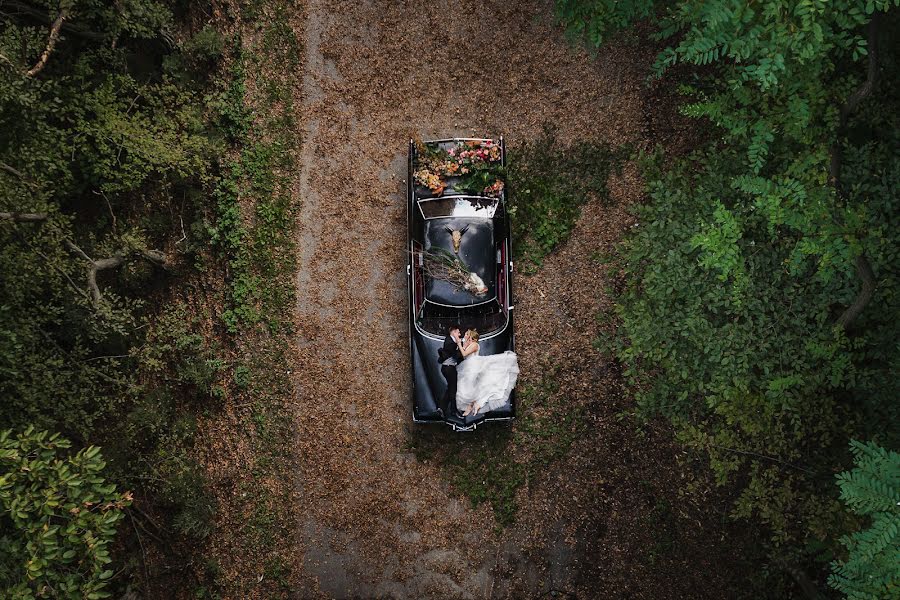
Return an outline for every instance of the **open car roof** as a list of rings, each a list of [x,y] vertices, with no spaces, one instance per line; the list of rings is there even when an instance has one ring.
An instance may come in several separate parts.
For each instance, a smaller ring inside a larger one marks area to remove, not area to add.
[[[458,288],[449,282],[429,277],[425,277],[425,299],[436,304],[448,306],[465,306],[484,303],[493,300],[496,296],[496,255],[494,249],[494,230],[492,221],[488,218],[454,217],[425,219],[424,246],[425,250],[440,248],[454,253],[451,231],[467,228],[462,236],[458,256],[471,272],[476,273],[482,280],[487,288],[486,294],[477,295],[464,289]]]

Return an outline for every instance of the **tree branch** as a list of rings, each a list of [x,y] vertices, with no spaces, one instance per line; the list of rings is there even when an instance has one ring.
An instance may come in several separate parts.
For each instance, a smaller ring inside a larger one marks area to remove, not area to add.
[[[848,307],[844,311],[837,320],[837,323],[846,331],[872,299],[876,288],[876,282],[874,273],[865,255],[861,254],[854,261],[857,273],[862,281],[862,288],[853,303]]]
[[[110,257],[95,260],[89,256],[78,246],[68,239],[64,239],[63,242],[67,248],[87,262],[87,282],[93,304],[96,308],[102,302],[102,296],[97,281],[97,275],[99,271],[115,268],[125,263],[129,255],[124,252],[116,254]],[[167,256],[159,250],[143,249],[135,252],[146,260],[163,268],[167,268]]]
[[[165,269],[169,267],[166,254],[160,250],[143,248],[130,251],[124,250],[109,257],[95,260],[88,255],[76,244],[67,238],[63,238],[62,242],[68,250],[75,254],[87,263],[87,282],[93,306],[97,308],[103,299],[97,281],[97,272],[115,268],[125,263],[129,256],[135,254],[155,265]],[[15,222],[44,222],[48,217],[47,213],[0,212],[0,220],[7,220]],[[84,292],[69,279],[69,281],[77,291]]]
[[[778,458],[750,451],[741,450],[709,443],[708,446],[714,448],[732,452],[739,454],[756,457],[774,462],[809,474],[815,473],[809,469],[787,462]]]
[[[112,257],[102,259],[95,261],[88,265],[88,271],[87,276],[88,286],[92,296],[92,300],[95,307],[99,305],[102,299],[102,296],[96,281],[97,273],[102,270],[111,269],[119,266],[125,262],[125,256],[116,255]]]
[[[10,174],[15,176],[28,185],[32,187],[38,187],[33,182],[29,181],[27,177],[20,171],[9,165],[1,161],[0,162],[0,169]]]
[[[167,257],[163,252],[156,250],[146,249],[139,252],[140,256],[149,262],[161,267],[164,268],[168,268]]]
[[[831,157],[828,168],[829,182],[834,188],[839,198],[843,198],[843,191],[840,178],[842,166],[841,140],[844,135],[850,116],[858,107],[861,102],[871,95],[874,89],[877,77],[878,47],[877,49],[878,15],[876,12],[868,24],[868,63],[866,80],[852,93],[841,107],[839,115],[839,123],[835,140],[831,148]],[[846,332],[872,299],[876,286],[875,276],[865,254],[861,253],[854,261],[857,273],[862,281],[862,288],[853,303],[847,307],[836,321]]]
[[[46,64],[54,48],[59,37],[60,30],[64,22],[68,15],[66,10],[62,10],[57,17],[51,28],[50,34],[47,45],[37,64],[25,73],[31,78],[42,70]]]
[[[47,265],[65,278],[71,287],[82,296],[86,299],[90,297],[87,291],[79,287],[65,271],[58,266],[48,257],[36,247],[23,235],[17,231],[16,234],[18,238],[34,252],[39,256],[44,259],[46,265]]]
[[[0,219],[16,222],[39,222],[44,221],[48,218],[48,214],[44,212],[38,213],[23,213],[15,211],[13,212],[0,212]]]
[[[16,10],[21,14],[46,24],[48,23],[48,18],[45,12],[21,2],[14,0],[7,0],[4,5]],[[85,30],[81,26],[68,22],[64,22],[62,26],[63,31],[73,36],[96,41],[102,41],[107,37],[104,33]],[[13,16],[7,12],[4,16]]]
[[[93,259],[92,259],[79,247],[68,239],[64,239],[63,242],[66,247],[71,251],[77,254],[82,258],[87,261],[93,263]]]
[[[78,246],[66,238],[63,243],[64,243],[68,249],[79,256],[87,262],[87,282],[93,304],[96,308],[102,300],[102,295],[97,284],[97,275],[98,271],[113,268],[119,266],[125,261],[125,257],[121,255],[116,255],[112,257],[96,260],[92,259]]]
[[[117,234],[117,220],[112,208],[111,203],[108,198],[106,194],[102,191],[99,192],[95,191],[92,193],[103,197],[107,205],[110,216],[112,220],[112,229],[114,234]]]

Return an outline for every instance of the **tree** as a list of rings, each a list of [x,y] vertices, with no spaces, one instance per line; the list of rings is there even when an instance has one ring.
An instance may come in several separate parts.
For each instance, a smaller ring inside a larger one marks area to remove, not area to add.
[[[743,148],[747,173],[734,184],[755,197],[774,225],[797,228],[809,242],[797,246],[797,258],[810,253],[822,261],[822,272],[851,271],[861,279],[860,291],[836,321],[847,329],[872,299],[876,281],[864,244],[866,231],[854,230],[850,224],[860,207],[847,203],[840,180],[841,150],[849,118],[873,91],[878,69],[876,50],[878,14],[900,5],[900,0],[845,0],[830,2],[768,0],[760,3],[733,2],[729,0],[683,0],[661,9],[648,0],[621,2],[585,2],[581,0],[559,0],[556,14],[576,33],[582,34],[597,45],[615,30],[641,17],[655,15],[661,39],[679,39],[660,53],[655,67],[658,75],[678,63],[718,66],[715,78],[685,89],[698,99],[684,108],[688,115],[708,118],[721,128],[727,142]],[[868,54],[867,74],[855,90],[852,70],[838,74],[835,67],[845,60],[863,61]],[[868,25],[865,35],[859,30]]]
[[[847,560],[833,562],[829,584],[852,600],[875,600],[900,596],[900,454],[885,449],[871,442],[865,443],[854,440],[851,444],[855,465],[851,471],[841,473],[837,478],[842,500],[855,515],[867,518],[869,526],[841,539],[848,552]]]
[[[70,441],[29,428],[15,436],[10,429],[0,433],[0,525],[0,589],[4,598],[53,598],[88,599],[108,597],[104,590],[114,573],[106,567],[111,561],[109,547],[116,533],[116,524],[123,518],[123,509],[130,504],[130,494],[117,492],[114,485],[107,484],[102,474],[105,465],[98,448],[92,446],[68,456],[60,452],[71,447]]]
[[[0,270],[5,274],[0,293],[0,392],[8,400],[0,410],[0,421],[22,427],[30,423],[85,440],[96,422],[129,397],[134,383],[126,368],[128,347],[138,329],[146,291],[169,280],[186,246],[184,226],[195,220],[193,200],[211,179],[211,166],[221,147],[209,130],[203,96],[196,90],[206,76],[186,77],[186,59],[172,48],[173,6],[154,0],[132,0],[112,4],[78,0],[4,3],[0,31]],[[151,40],[158,40],[162,53],[147,52]]]
[[[898,30],[897,0],[781,1],[679,0],[671,3],[559,0],[556,13],[571,30],[596,43],[635,20],[646,17],[669,44],[658,56],[654,76],[665,76],[672,65],[696,66],[678,87],[688,98],[681,112],[708,125],[693,154],[666,162],[660,154],[643,161],[648,203],[635,209],[639,225],[629,233],[621,253],[626,282],[617,307],[623,323],[618,351],[643,414],[663,413],[674,422],[679,440],[707,460],[719,484],[735,486],[734,516],[751,520],[769,533],[767,543],[772,561],[793,574],[812,560],[804,550],[822,542],[833,551],[847,517],[830,488],[830,474],[846,466],[846,442],[853,437],[899,438],[896,369],[900,362],[896,266],[900,247],[898,201],[900,185],[900,98],[893,83],[900,72],[892,53],[877,51]]]

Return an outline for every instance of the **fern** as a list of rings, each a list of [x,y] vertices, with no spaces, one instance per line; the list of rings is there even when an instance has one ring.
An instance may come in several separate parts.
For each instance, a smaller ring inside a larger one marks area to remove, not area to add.
[[[900,454],[880,447],[870,442],[865,444],[855,440],[850,443],[855,460],[855,469],[837,476],[842,499],[855,514],[872,519],[869,527],[840,539],[848,552],[847,560],[833,562],[829,584],[852,600],[891,598],[900,597]]]

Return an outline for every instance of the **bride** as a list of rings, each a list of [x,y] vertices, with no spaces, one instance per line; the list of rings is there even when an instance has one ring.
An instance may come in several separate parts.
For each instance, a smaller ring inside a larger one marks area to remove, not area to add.
[[[456,401],[457,410],[465,417],[497,409],[507,404],[509,396],[516,382],[519,371],[516,354],[510,350],[500,354],[484,356],[479,355],[479,335],[476,329],[471,329],[466,332],[464,340],[456,342],[464,359],[457,366],[458,375]]]

